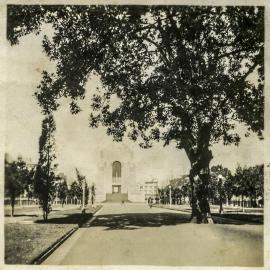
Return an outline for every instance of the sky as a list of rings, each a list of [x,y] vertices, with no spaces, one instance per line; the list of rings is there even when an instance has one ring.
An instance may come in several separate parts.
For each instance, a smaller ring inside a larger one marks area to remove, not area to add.
[[[7,77],[8,85],[6,89],[6,140],[5,151],[15,160],[19,154],[30,163],[38,163],[38,142],[41,131],[41,123],[43,116],[39,107],[33,95],[41,79],[41,70],[55,71],[55,65],[50,61],[42,50],[41,43],[42,35],[49,30],[45,28],[38,37],[32,34],[26,36],[21,39],[19,45],[11,46],[6,40],[7,56]],[[89,128],[88,121],[90,110],[90,99],[97,86],[101,87],[98,77],[91,76],[88,81],[86,87],[86,98],[80,102],[82,110],[78,115],[71,115],[67,99],[62,99],[60,109],[55,113],[56,127],[55,139],[57,155],[58,171],[66,174],[69,183],[75,179],[75,167],[79,168],[90,182],[95,182],[98,168],[97,157],[102,149],[117,147],[118,143],[112,141],[112,137],[107,136],[104,128],[93,129]],[[164,148],[162,143],[157,143],[150,149],[142,149],[135,143],[125,139],[124,144],[134,153],[134,162],[138,170],[137,174],[140,183],[153,178],[159,180],[161,184],[165,184],[168,180],[189,172],[190,167],[189,162],[184,151],[175,148],[173,143]],[[221,164],[234,171],[238,164],[242,166],[251,166],[264,163],[263,150],[263,142],[258,139],[254,133],[248,139],[243,136],[239,146],[225,146],[221,143],[212,146],[213,158],[211,165]],[[239,125],[240,134],[245,134],[245,128]]]

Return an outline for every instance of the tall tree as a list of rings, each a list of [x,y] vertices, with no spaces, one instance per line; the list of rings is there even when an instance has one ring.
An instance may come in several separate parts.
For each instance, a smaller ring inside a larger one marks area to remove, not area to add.
[[[8,162],[5,158],[5,195],[9,197],[10,198],[11,212],[11,216],[14,216],[14,211],[16,198],[23,194],[25,190],[29,176],[30,173],[25,162],[26,161],[23,161],[22,157],[18,157],[17,161]]]
[[[83,204],[83,188],[85,188],[85,200],[84,202],[86,206],[88,204],[89,196],[89,189],[86,179],[86,177],[82,175],[81,174],[77,168],[76,169],[77,180],[78,186],[78,197],[81,201]]]
[[[233,190],[232,183],[232,175],[229,169],[225,168],[224,169],[222,165],[211,166],[211,173],[210,190],[214,193],[213,195],[214,199],[217,199],[220,207],[219,209],[219,213],[223,213],[223,203],[226,199],[231,198]]]
[[[256,165],[258,166],[250,167],[245,167],[243,168],[239,166],[238,167],[234,176],[235,194],[237,196],[241,196],[242,202],[242,206],[243,204],[243,198],[245,197],[249,197],[253,206],[257,206],[257,201],[256,203],[257,198],[262,198],[263,200],[264,186],[264,166],[262,165]]]
[[[95,183],[92,183],[90,190],[91,192],[91,204],[93,208],[95,205],[96,192],[96,188]]]
[[[59,174],[57,178],[58,182],[57,188],[58,196],[61,202],[63,208],[63,206],[65,201],[68,195],[68,188],[66,178],[67,177],[63,174]]]
[[[261,165],[257,165],[253,167],[253,182],[255,187],[251,196],[255,201],[254,206],[258,206],[256,201],[259,197],[263,205],[264,195],[264,166],[263,164]]]
[[[212,220],[208,200],[209,165],[212,158],[211,146],[221,140],[226,144],[234,143],[238,144],[240,140],[239,134],[234,129],[237,122],[245,123],[251,131],[256,132],[261,138],[263,129],[264,45],[264,7],[166,6],[22,6],[9,6],[8,11],[8,38],[12,44],[17,43],[19,37],[31,32],[39,33],[42,22],[51,23],[54,29],[53,39],[44,36],[43,47],[50,59],[57,62],[57,74],[49,74],[44,71],[40,89],[36,95],[39,103],[45,111],[58,109],[57,99],[62,96],[71,97],[71,113],[77,113],[80,109],[75,100],[79,98],[84,98],[85,92],[84,86],[90,74],[99,74],[104,90],[93,97],[92,112],[90,119],[90,127],[96,127],[101,124],[107,127],[107,133],[117,141],[121,141],[124,135],[139,142],[141,147],[150,147],[153,140],[162,140],[166,146],[171,142],[176,142],[176,147],[185,151],[190,161],[190,175],[192,199],[192,222],[207,222]],[[250,80],[250,74],[255,74],[256,80]],[[119,101],[117,107],[113,101],[116,97]]]
[[[247,178],[249,178],[249,173],[247,169],[247,167],[242,168],[241,166],[238,166],[234,175],[234,180],[235,192],[234,192],[236,196],[240,196],[241,197],[242,211],[244,211],[244,197],[247,196],[248,196],[248,183]]]
[[[36,166],[31,164],[30,167],[28,164],[28,173],[25,184],[25,190],[28,201],[28,205],[30,203],[30,199],[33,199],[35,195],[34,192],[34,181],[36,170]]]
[[[55,146],[54,133],[56,129],[55,123],[52,115],[47,115],[42,122],[42,130],[41,135],[39,141],[39,159],[36,171],[35,178],[34,187],[35,193],[38,198],[43,211],[43,218],[45,221],[48,219],[48,215],[51,209],[51,203],[55,195],[56,187],[56,179],[55,170],[57,166],[54,162],[55,158]]]
[[[78,199],[82,198],[81,197],[81,191],[77,181],[73,181],[70,186],[69,195],[72,199],[75,199],[75,197]]]

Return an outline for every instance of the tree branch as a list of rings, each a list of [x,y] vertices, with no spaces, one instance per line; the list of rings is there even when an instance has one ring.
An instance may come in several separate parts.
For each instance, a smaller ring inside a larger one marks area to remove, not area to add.
[[[158,43],[154,41],[147,37],[141,37],[150,43],[154,45],[155,45],[155,46],[160,53],[164,61],[167,66],[170,66],[170,62],[167,57],[166,55],[160,47]]]
[[[241,79],[244,80],[253,72],[258,65],[259,64],[258,61],[254,61],[254,63],[250,68],[243,76]]]

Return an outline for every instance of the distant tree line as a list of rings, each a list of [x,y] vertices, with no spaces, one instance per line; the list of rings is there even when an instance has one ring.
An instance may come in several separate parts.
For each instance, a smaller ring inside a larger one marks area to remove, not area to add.
[[[18,197],[24,193],[26,192],[28,197],[28,201],[33,195],[33,180],[34,170],[28,168],[26,163],[23,161],[22,157],[19,156],[17,160],[18,161],[13,161],[11,162],[7,161],[7,158],[5,158],[5,197],[9,197],[10,201],[11,209],[11,216],[15,215],[14,214],[14,209],[17,196]]]
[[[43,217],[46,221],[50,212],[52,203],[57,199],[62,204],[62,208],[66,203],[82,203],[82,186],[83,176],[77,174],[77,179],[72,182],[69,189],[68,186],[66,176],[62,173],[56,174],[55,172],[51,172],[49,179],[47,181],[45,173],[43,175],[41,169],[38,164],[34,166],[26,163],[20,155],[15,161],[11,161],[5,158],[5,196],[11,207],[11,216],[14,216],[14,211],[17,199],[22,196],[27,199],[28,204],[32,203],[33,200],[40,205],[43,211]],[[86,181],[85,192],[85,205],[88,204],[90,194],[90,190]],[[95,197],[95,185],[92,183],[91,190],[91,202],[94,203]]]
[[[234,196],[240,200],[242,208],[244,205],[244,201],[249,200],[249,206],[254,207],[263,206],[264,192],[264,165],[258,165],[250,167],[244,167],[238,166],[234,174],[232,174],[230,170],[221,165],[211,166],[210,180],[206,190],[208,198],[211,204],[219,205],[219,212],[223,213],[223,203],[229,204]],[[163,188],[159,189],[159,199],[161,203],[166,204],[170,203],[170,192],[171,194],[171,200],[172,204],[178,204],[191,203],[191,185],[187,175],[182,177],[171,180],[169,185]]]

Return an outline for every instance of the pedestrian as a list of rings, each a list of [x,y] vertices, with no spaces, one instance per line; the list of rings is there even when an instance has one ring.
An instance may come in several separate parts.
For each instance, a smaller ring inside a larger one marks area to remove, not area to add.
[[[151,195],[148,199],[148,203],[150,208],[152,208],[152,200]]]

